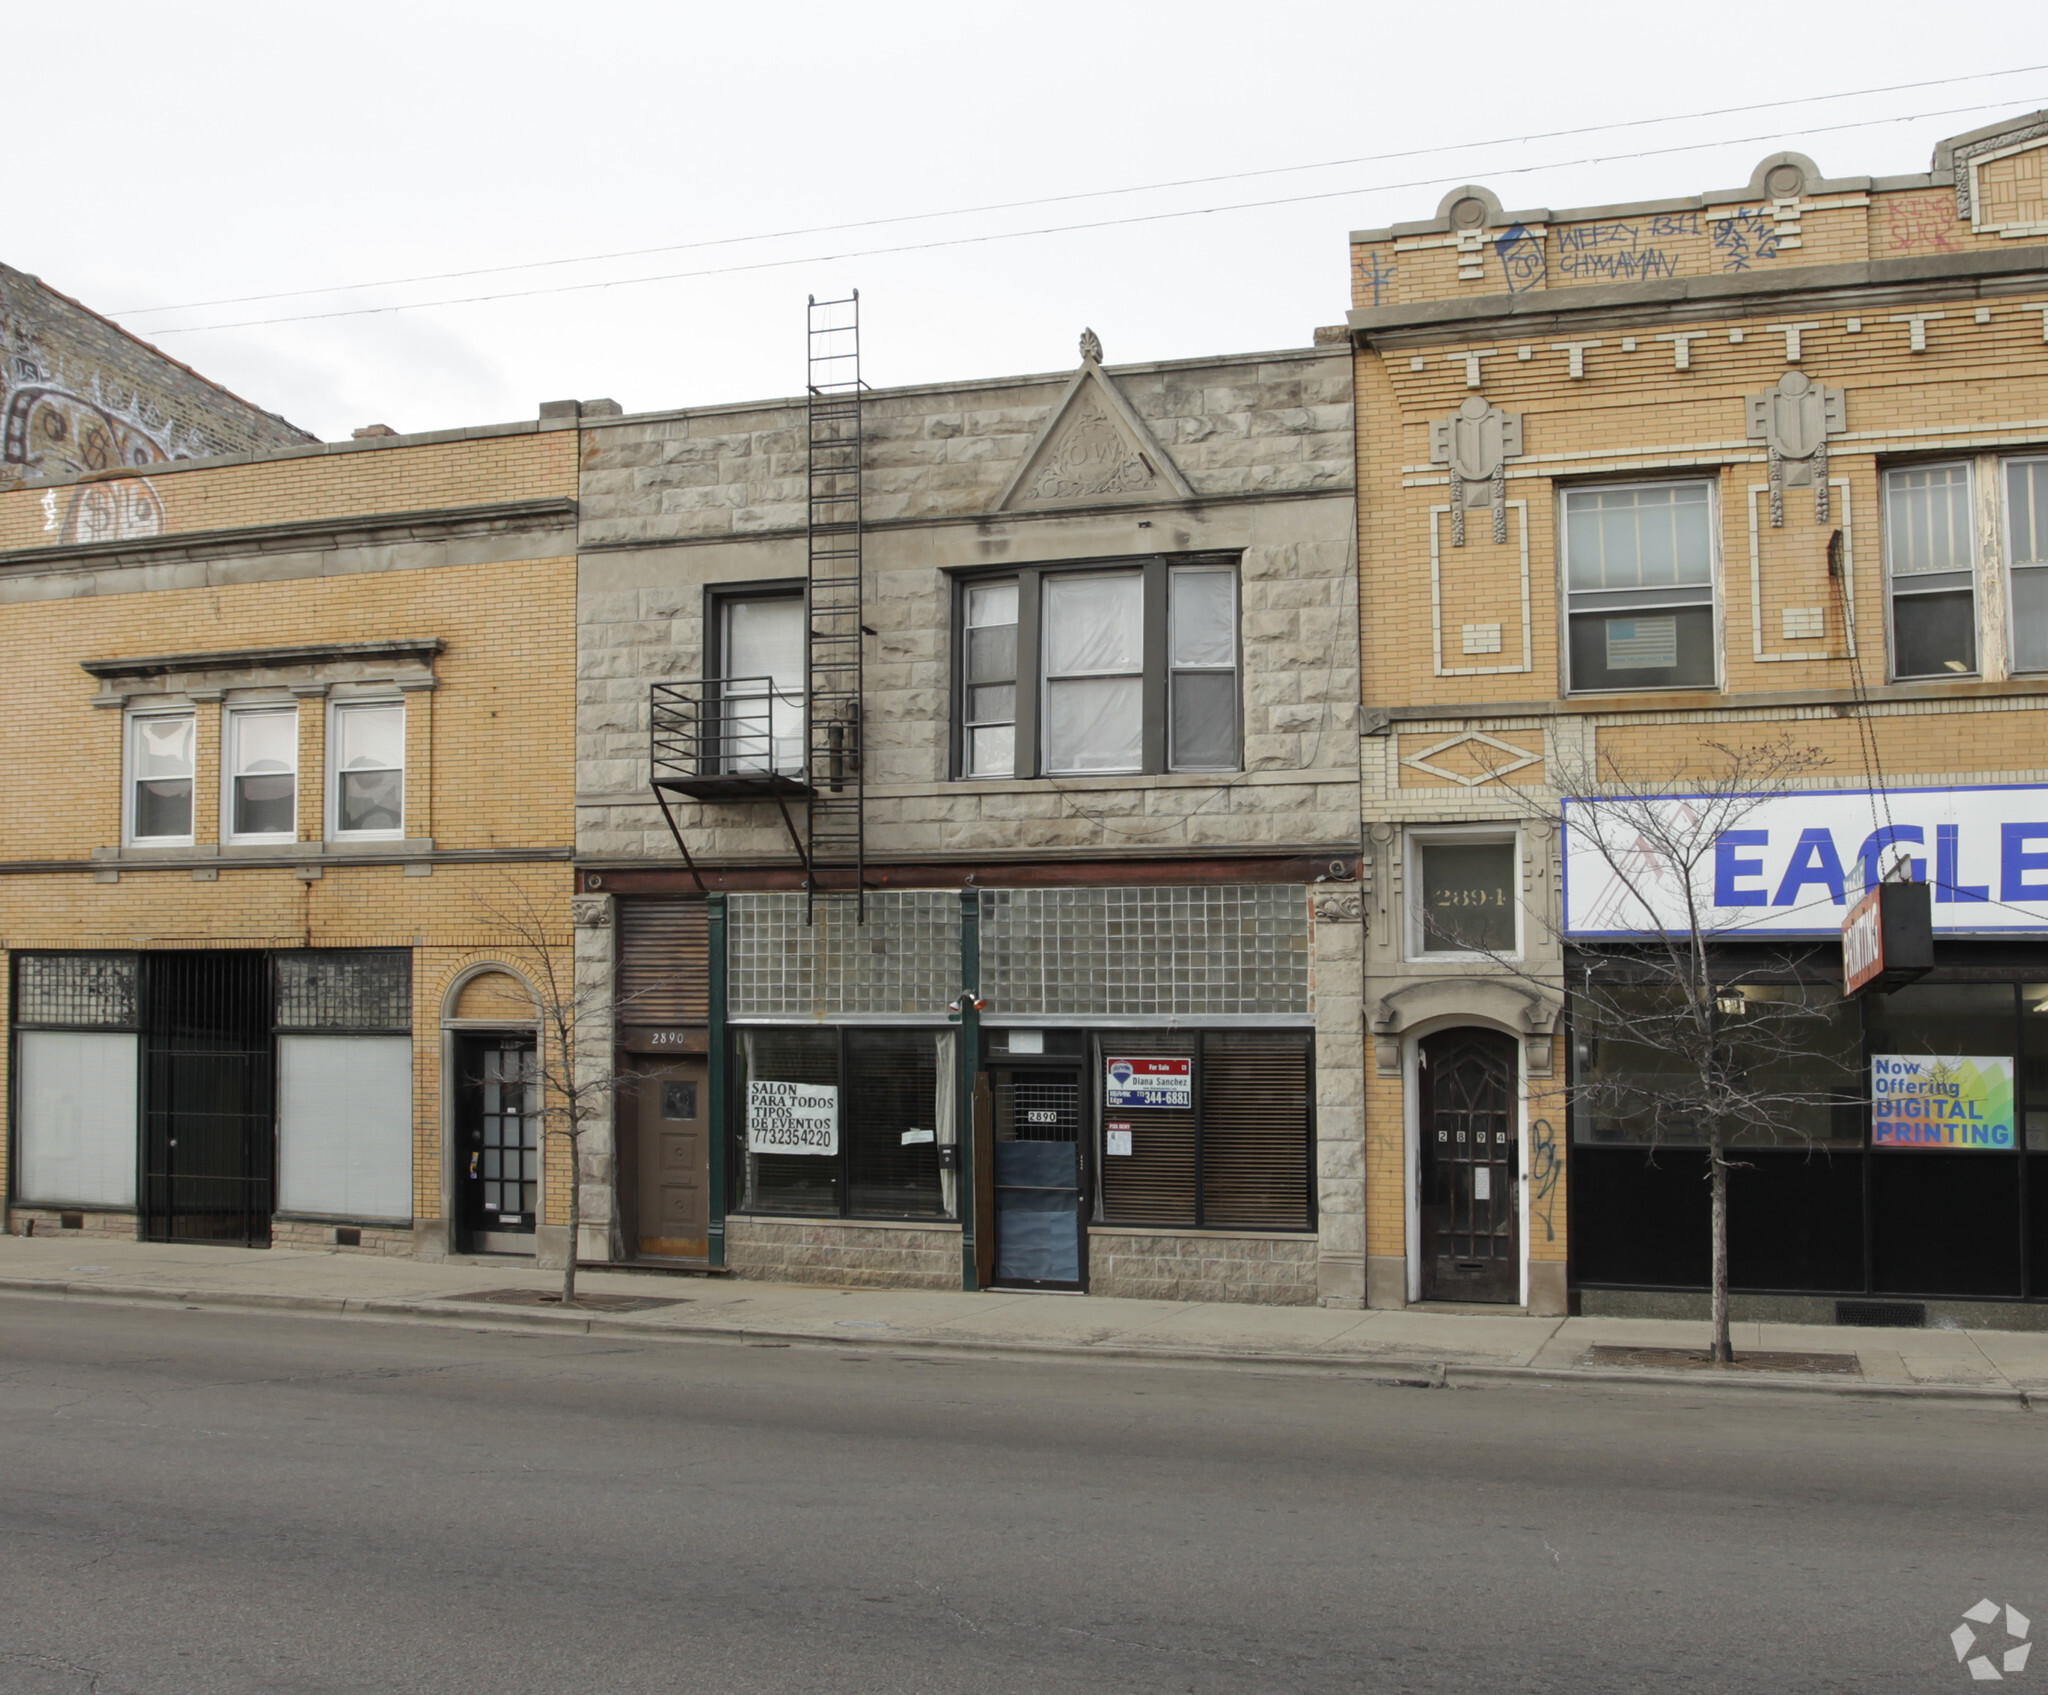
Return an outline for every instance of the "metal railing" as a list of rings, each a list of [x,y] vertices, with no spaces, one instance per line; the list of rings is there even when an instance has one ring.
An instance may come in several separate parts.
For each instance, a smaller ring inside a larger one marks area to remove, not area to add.
[[[696,679],[652,684],[650,700],[650,760],[656,785],[680,787],[714,779],[732,779],[738,789],[754,778],[761,790],[802,787],[806,768],[804,691],[769,676]]]

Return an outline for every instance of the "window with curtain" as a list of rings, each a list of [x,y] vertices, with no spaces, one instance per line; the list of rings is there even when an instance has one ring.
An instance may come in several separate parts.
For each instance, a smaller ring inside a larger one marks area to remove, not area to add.
[[[717,631],[722,713],[720,732],[720,765],[726,772],[800,774],[805,768],[805,700],[808,683],[803,596],[786,592],[768,595],[729,595],[717,601]]]
[[[1974,524],[1970,465],[1959,463],[1892,470],[1885,474],[1885,552],[1890,589],[1893,676],[1909,678],[1970,674],[1977,670]]]
[[[1714,619],[1714,558],[1711,487],[1703,482],[1568,489],[1563,498],[1563,546],[1568,605],[1569,686],[1575,691],[1714,687],[1717,677]]]
[[[298,715],[295,706],[231,709],[226,716],[226,758],[230,777],[224,800],[229,841],[291,841],[295,835],[298,752]]]
[[[340,836],[396,838],[404,835],[405,707],[400,701],[340,702],[333,708],[330,764],[332,783],[330,834]]]
[[[196,727],[195,714],[187,712],[135,714],[128,719],[128,840],[146,845],[180,845],[192,842]]]
[[[967,778],[1142,774],[1176,771],[1234,771],[1241,767],[1238,573],[1233,560],[1175,561],[1156,557],[1093,568],[1027,567],[1012,577],[968,580],[960,588],[957,626],[959,774]]]

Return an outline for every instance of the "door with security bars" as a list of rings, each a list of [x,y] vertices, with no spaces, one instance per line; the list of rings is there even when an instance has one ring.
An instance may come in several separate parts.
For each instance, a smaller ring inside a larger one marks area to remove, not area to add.
[[[1421,1290],[1423,1299],[1514,1304],[1520,1289],[1518,1142],[1515,1121],[1516,1054],[1513,1039],[1497,1031],[1462,1027],[1425,1036],[1419,1045],[1420,1159],[1419,1163]]]
[[[995,1283],[1011,1287],[1077,1290],[1085,1287],[1084,1195],[1086,1190],[1083,1072],[1076,1066],[997,1066],[990,1072],[994,1166]]]
[[[463,1251],[532,1255],[540,1190],[541,1120],[533,1036],[463,1036],[458,1039],[458,1100],[456,1202]]]
[[[255,1247],[269,1247],[275,1161],[271,972],[268,956],[260,951],[152,952],[142,955],[143,1109],[141,1205],[143,1236],[152,1241],[210,1242]]]

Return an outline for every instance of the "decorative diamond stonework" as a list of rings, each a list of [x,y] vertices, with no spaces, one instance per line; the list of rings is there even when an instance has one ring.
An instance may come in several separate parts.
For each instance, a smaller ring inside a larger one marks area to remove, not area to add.
[[[1542,761],[1543,755],[1482,732],[1462,732],[1448,737],[1400,760],[1402,765],[1466,787],[1476,787],[1499,780]],[[1439,757],[1468,743],[1474,748],[1473,756],[1482,768],[1476,773],[1461,772],[1433,762]],[[1490,759],[1483,748],[1503,757]]]

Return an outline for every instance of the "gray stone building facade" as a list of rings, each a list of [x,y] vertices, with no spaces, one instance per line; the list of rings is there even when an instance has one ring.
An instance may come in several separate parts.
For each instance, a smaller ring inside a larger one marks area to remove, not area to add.
[[[878,390],[864,401],[863,687],[858,730],[866,837],[865,899],[842,880],[805,894],[801,798],[769,792],[803,738],[806,410],[801,400],[618,417],[602,402],[581,408],[577,848],[579,969],[591,987],[617,983],[621,1062],[640,1079],[581,1169],[585,1258],[718,1263],[743,1276],[946,1288],[1002,1284],[1178,1298],[1360,1303],[1364,1289],[1355,505],[1350,360],[1342,346],[1110,368],[1090,335],[1072,373]],[[675,796],[667,819],[650,784],[650,691],[660,684],[723,733],[700,768],[756,779],[759,792]]]

